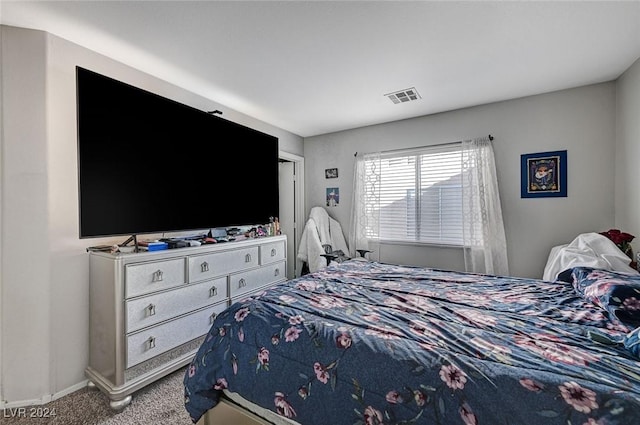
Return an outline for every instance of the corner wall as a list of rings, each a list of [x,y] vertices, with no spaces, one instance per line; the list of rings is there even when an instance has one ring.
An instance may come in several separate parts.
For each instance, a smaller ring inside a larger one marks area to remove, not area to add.
[[[616,150],[615,163],[611,165],[615,171],[615,227],[635,235],[636,239],[632,243],[635,253],[640,252],[640,58],[617,80],[616,91]]]
[[[1,375],[4,400],[37,400],[49,392],[51,368],[49,360],[51,352],[49,262],[49,243],[48,222],[46,106],[44,101],[46,92],[46,33],[0,27],[2,34],[2,85],[3,129],[1,174],[2,208],[2,232],[0,242],[2,246],[1,283],[1,316],[2,354]]]

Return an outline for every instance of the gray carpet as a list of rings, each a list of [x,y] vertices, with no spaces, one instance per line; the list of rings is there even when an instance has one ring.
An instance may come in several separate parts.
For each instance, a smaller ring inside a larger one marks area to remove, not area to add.
[[[51,413],[55,408],[55,416],[48,418],[19,418],[16,409],[0,411],[0,424],[15,425],[43,425],[47,424],[56,425],[157,425],[161,424],[182,425],[193,425],[184,407],[184,392],[182,382],[185,370],[181,369],[133,394],[132,403],[119,413],[114,412],[109,406],[108,398],[97,389],[84,388],[47,404],[38,406],[31,406],[35,408],[46,408]],[[26,407],[26,414],[29,415],[30,407]]]

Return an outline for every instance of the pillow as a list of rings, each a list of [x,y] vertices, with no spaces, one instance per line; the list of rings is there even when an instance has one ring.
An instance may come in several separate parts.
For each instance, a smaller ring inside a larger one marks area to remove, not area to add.
[[[609,319],[614,321],[618,320],[634,327],[640,326],[640,275],[634,275],[586,267],[577,267],[572,269],[571,275],[572,279],[571,283],[578,294],[588,301],[601,308],[609,313]]]

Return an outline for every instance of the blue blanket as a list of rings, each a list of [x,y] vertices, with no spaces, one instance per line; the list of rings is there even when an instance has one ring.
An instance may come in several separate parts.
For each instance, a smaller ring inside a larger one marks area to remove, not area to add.
[[[634,325],[610,317],[609,311],[581,295],[575,282],[548,282],[539,280],[463,273],[361,261],[348,261],[270,288],[258,295],[235,304],[219,315],[185,375],[185,406],[194,422],[217,403],[223,389],[240,394],[245,399],[305,425],[425,424],[632,425],[640,424],[640,362],[624,345],[625,337],[634,331]]]

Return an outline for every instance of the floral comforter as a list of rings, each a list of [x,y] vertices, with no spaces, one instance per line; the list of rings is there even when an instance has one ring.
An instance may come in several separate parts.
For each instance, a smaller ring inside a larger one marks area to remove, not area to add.
[[[622,342],[635,328],[583,296],[575,273],[566,283],[472,274],[351,260],[287,282],[233,305],[218,316],[185,375],[185,406],[194,422],[217,403],[223,389],[238,393],[247,400],[306,425],[417,424],[461,424],[514,425],[519,424],[640,425],[640,362]]]

